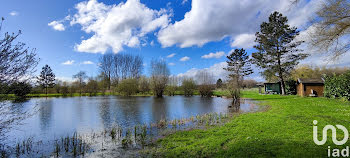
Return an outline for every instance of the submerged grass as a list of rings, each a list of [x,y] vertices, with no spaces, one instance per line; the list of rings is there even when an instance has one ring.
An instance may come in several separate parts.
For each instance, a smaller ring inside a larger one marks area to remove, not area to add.
[[[10,156],[21,157],[29,157],[40,154],[44,156],[61,157],[74,157],[87,155],[92,152],[112,152],[119,148],[121,150],[134,150],[133,154],[135,154],[140,150],[153,143],[157,139],[175,132],[178,130],[201,129],[223,124],[230,120],[231,114],[226,114],[208,113],[206,114],[193,116],[189,118],[185,118],[173,120],[162,119],[157,122],[148,124],[150,125],[136,125],[133,127],[124,129],[120,126],[116,125],[108,129],[104,129],[104,130],[81,135],[75,132],[72,136],[68,135],[52,141],[45,144],[34,142],[32,137],[17,143],[10,154]],[[37,143],[39,145],[32,146]],[[45,147],[45,151],[41,150]]]
[[[186,131],[177,132],[166,137],[158,140],[152,148],[143,151],[143,153],[153,156],[170,157],[326,157],[328,146],[340,148],[340,150],[346,146],[336,146],[332,143],[330,132],[328,135],[328,140],[326,144],[321,146],[316,145],[313,141],[313,120],[317,120],[319,128],[319,137],[323,127],[328,124],[334,125],[340,124],[346,127],[350,127],[350,106],[349,102],[343,102],[335,99],[302,97],[294,96],[266,95],[260,95],[255,91],[243,91],[243,98],[251,98],[258,101],[262,101],[262,104],[270,106],[269,110],[265,112],[249,113],[241,114],[222,126],[218,126],[206,129],[197,129]],[[339,140],[343,138],[343,133],[338,131],[337,135]]]

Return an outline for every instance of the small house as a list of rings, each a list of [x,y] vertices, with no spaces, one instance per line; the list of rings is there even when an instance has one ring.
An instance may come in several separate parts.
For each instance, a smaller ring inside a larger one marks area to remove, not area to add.
[[[281,94],[281,83],[279,82],[275,82],[277,83],[264,83],[265,90],[265,94]]]
[[[323,96],[324,90],[324,80],[320,78],[299,78],[297,81],[297,95],[302,96],[310,96],[314,97]]]

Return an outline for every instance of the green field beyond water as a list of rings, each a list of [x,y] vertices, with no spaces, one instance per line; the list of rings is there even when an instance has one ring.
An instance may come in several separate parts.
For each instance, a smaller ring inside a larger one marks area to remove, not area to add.
[[[178,132],[157,141],[152,149],[146,151],[146,153],[162,156],[175,157],[328,157],[328,147],[342,149],[346,147],[350,142],[348,142],[342,146],[337,146],[332,142],[330,130],[328,133],[328,139],[325,145],[319,146],[314,143],[313,138],[313,120],[318,120],[318,134],[320,140],[321,138],[321,133],[324,126],[328,124],[332,125],[341,124],[350,130],[350,103],[334,99],[302,97],[295,96],[261,95],[254,91],[243,91],[243,98],[251,98],[255,100],[260,101],[262,105],[267,105],[271,108],[264,112],[242,114],[223,126],[212,127],[204,130],[195,130]],[[343,139],[343,132],[338,129],[337,136],[338,140]]]

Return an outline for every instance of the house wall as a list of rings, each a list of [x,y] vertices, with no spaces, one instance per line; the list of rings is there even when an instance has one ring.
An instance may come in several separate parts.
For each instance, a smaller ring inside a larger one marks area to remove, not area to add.
[[[280,83],[269,83],[265,84],[265,89],[264,87],[265,91],[265,92],[273,90],[272,91],[279,93],[277,94],[281,94],[281,87]]]
[[[297,94],[300,96],[309,96],[311,94],[311,90],[313,90],[317,92],[318,96],[321,96],[319,97],[323,96],[324,90],[324,86],[322,85],[302,84],[298,84],[297,87]],[[304,91],[304,86],[306,86],[306,91]]]
[[[324,86],[316,85],[306,85],[306,93],[305,91],[304,96],[309,96],[311,93],[312,88],[315,92],[316,91],[318,96],[323,96]]]
[[[302,96],[304,96],[303,84],[298,84],[297,87],[297,95]]]

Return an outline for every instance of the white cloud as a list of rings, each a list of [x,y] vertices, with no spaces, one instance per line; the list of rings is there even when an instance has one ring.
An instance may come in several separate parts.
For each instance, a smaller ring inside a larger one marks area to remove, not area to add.
[[[9,14],[12,16],[17,16],[19,13],[16,11],[11,11]]]
[[[227,71],[222,68],[228,67],[226,62],[219,62],[221,63],[217,63],[208,68],[200,69],[193,68],[184,73],[181,73],[177,75],[180,77],[187,77],[194,78],[198,73],[202,71],[206,71],[213,75],[215,79],[221,78],[222,79],[226,79],[227,75]]]
[[[194,68],[193,68],[189,70],[184,73],[181,73],[176,76],[181,77],[186,77],[195,78],[197,74],[201,72],[202,71],[206,71],[213,75],[214,79],[216,80],[220,78],[224,80],[227,80],[228,78],[228,74],[229,74],[226,70],[222,69],[227,67],[227,63],[225,62],[219,62],[221,63],[217,63],[207,68],[200,69]],[[258,68],[256,68],[253,64],[252,68],[254,72],[254,73],[250,75],[245,77],[247,79],[254,79],[259,82],[265,81],[264,80],[259,73],[260,72]]]
[[[183,5],[187,3],[189,1],[187,0],[182,0],[182,3],[181,4]]]
[[[70,23],[72,25],[80,25],[82,30],[87,33],[93,35],[89,38],[81,41],[81,43],[75,46],[75,50],[80,52],[99,53],[104,53],[110,48],[115,54],[123,50],[123,46],[134,47],[140,46],[140,42],[145,36],[145,35],[154,31],[159,28],[163,28],[167,26],[169,22],[169,18],[168,11],[164,9],[154,10],[149,8],[140,2],[140,0],[128,0],[124,3],[123,1],[117,5],[106,5],[106,4],[97,2],[97,0],[91,0],[87,1],[81,2],[75,6],[77,13],[72,16]]]
[[[57,80],[61,81],[71,83],[75,80],[71,77],[69,77],[59,76],[54,77],[56,78],[56,81],[59,81]]]
[[[175,66],[175,63],[170,63],[167,65],[171,66]]]
[[[345,67],[350,65],[350,53],[346,53],[339,58],[340,59],[332,60],[331,56],[333,55],[329,53],[311,52],[309,57],[304,60],[300,62],[300,65],[309,65],[323,67],[323,66],[330,67]]]
[[[169,55],[168,54],[167,58],[171,58],[175,56],[177,54],[173,53]]]
[[[289,18],[290,22],[293,26],[301,27],[302,24],[306,24],[310,16],[315,12],[318,5],[322,0],[301,0],[298,5],[295,6],[291,5],[291,0],[242,0],[244,1],[234,0],[229,1],[227,0],[192,0],[192,7],[190,11],[186,13],[183,19],[167,26],[166,28],[160,30],[158,34],[158,39],[163,47],[169,47],[177,44],[181,48],[193,46],[201,46],[212,41],[219,41],[226,37],[230,37],[232,41],[239,40],[231,44],[234,46],[247,47],[252,45],[252,34],[257,32],[261,23],[268,20],[268,16],[274,11],[279,11]]]
[[[186,61],[190,60],[190,57],[186,56],[184,57],[183,57],[179,60],[183,62]]]
[[[234,40],[231,45],[233,47],[237,47],[247,49],[252,48],[255,44],[255,34],[241,34],[239,35],[235,37],[234,36]]]
[[[85,65],[91,65],[95,63],[91,61],[85,61],[81,63]]]
[[[60,22],[58,21],[53,21],[49,23],[48,22],[48,26],[50,26],[55,30],[60,31],[64,31],[65,29],[64,25]]]
[[[214,53],[210,53],[202,56],[201,58],[209,59],[210,58],[218,58],[216,59],[220,58],[225,55],[225,52],[221,51]]]
[[[73,60],[68,60],[62,63],[64,65],[70,65],[74,64],[75,61]]]

